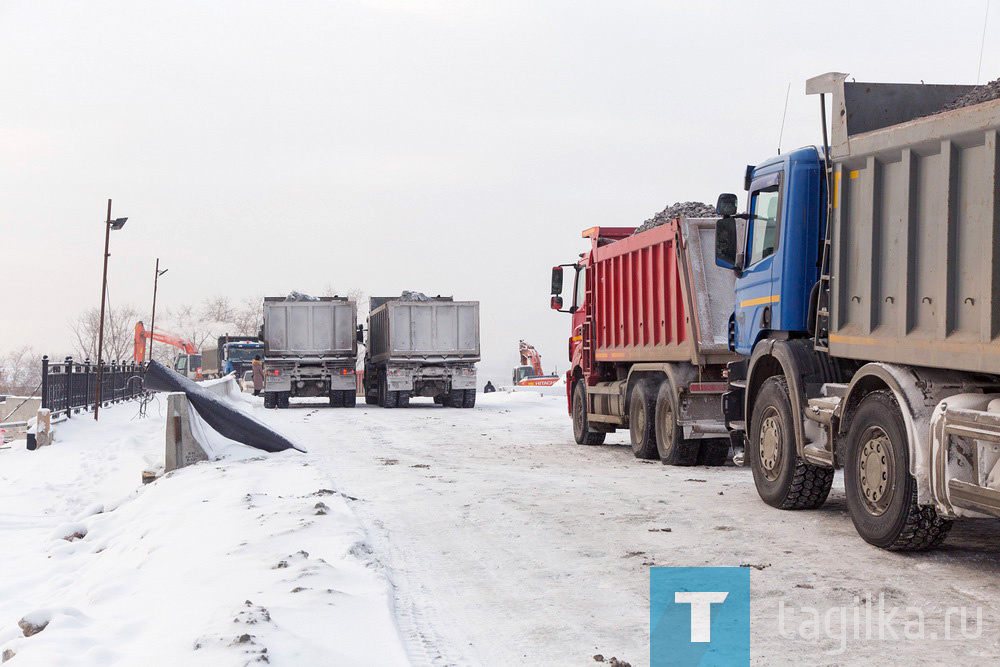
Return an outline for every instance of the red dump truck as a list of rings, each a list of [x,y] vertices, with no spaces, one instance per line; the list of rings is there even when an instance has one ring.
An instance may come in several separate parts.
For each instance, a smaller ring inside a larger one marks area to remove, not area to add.
[[[730,442],[722,411],[721,395],[728,387],[723,373],[727,363],[739,359],[727,347],[734,274],[715,265],[715,218],[678,219],[636,234],[636,228],[595,227],[582,232],[592,246],[576,263],[557,266],[552,271],[551,308],[572,314],[572,334],[569,341],[570,370],[566,374],[567,398],[577,444],[603,444],[606,434],[628,427],[634,456],[675,465],[723,465],[729,456]],[[573,289],[569,308],[563,308],[564,268],[572,271]]]

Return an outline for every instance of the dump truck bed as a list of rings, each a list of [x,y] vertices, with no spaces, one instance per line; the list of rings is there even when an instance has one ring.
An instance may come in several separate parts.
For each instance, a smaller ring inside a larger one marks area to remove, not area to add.
[[[370,360],[376,362],[388,359],[434,361],[478,361],[480,357],[480,337],[479,302],[436,299],[428,301],[411,301],[389,300],[374,308],[369,316],[369,330]]]
[[[728,327],[735,277],[731,271],[717,267],[714,260],[715,219],[693,218],[674,221],[594,249],[593,253],[594,327],[595,360],[599,362],[654,362],[689,361],[696,364],[723,363],[737,358],[728,349]]]
[[[264,300],[263,309],[266,357],[331,357],[356,356],[357,350],[356,333],[356,303],[345,299],[324,298],[314,301],[288,301],[280,297],[269,297]]]
[[[834,93],[833,158],[834,165],[829,348],[833,356],[960,370],[1000,373],[1000,149],[1000,100],[935,114],[943,99],[956,97],[971,87],[848,83],[836,74],[813,79],[806,91]],[[886,109],[893,109],[893,117],[886,119]]]

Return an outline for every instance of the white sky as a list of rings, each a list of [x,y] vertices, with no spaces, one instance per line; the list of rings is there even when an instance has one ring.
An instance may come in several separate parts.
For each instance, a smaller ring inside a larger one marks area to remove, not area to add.
[[[480,382],[507,381],[520,337],[537,346],[547,369],[565,371],[569,316],[548,311],[548,270],[587,249],[579,231],[594,225],[634,226],[677,199],[713,202],[720,191],[740,192],[744,166],[775,153],[787,85],[791,86],[783,148],[820,143],[817,98],[804,96],[805,78],[836,69],[868,81],[975,83],[986,2],[705,2],[504,0],[491,2],[375,0],[312,2],[0,2],[0,294],[0,351],[26,344],[53,355],[72,349],[68,319],[99,302],[105,201],[114,198],[114,217],[129,216],[125,229],[112,235],[109,291],[113,302],[149,307],[155,257],[171,270],[162,280],[159,305],[176,306],[214,295],[321,293],[326,284],[382,295],[409,289],[482,301],[483,359]],[[986,36],[981,81],[1000,77],[1000,2],[993,5]]]

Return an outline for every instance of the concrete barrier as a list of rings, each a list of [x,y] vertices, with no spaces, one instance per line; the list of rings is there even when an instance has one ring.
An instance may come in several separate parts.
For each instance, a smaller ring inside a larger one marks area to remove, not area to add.
[[[165,473],[202,461],[206,461],[210,458],[202,446],[193,435],[191,427],[191,406],[184,392],[175,392],[167,395],[167,417],[165,443]]]

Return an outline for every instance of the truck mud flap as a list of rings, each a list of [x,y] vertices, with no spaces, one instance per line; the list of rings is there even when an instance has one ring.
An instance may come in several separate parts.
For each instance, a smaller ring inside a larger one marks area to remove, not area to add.
[[[150,361],[145,376],[145,388],[151,391],[184,392],[191,404],[205,422],[223,436],[249,446],[269,452],[277,452],[289,449],[306,450],[260,422],[226,404],[218,397],[191,380],[184,377],[158,362]]]

